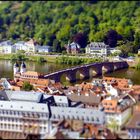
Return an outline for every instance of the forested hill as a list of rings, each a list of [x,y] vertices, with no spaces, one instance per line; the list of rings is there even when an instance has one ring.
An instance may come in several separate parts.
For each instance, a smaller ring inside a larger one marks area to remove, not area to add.
[[[120,34],[122,35],[124,39],[133,42],[138,42],[140,39],[140,1],[97,1],[95,2],[81,1],[24,1],[14,2],[16,1],[10,2],[7,1],[0,4],[0,40],[5,40],[9,39],[18,40],[26,40],[30,38],[34,38],[41,44],[46,44],[53,45],[54,42],[60,41],[62,46],[74,35],[79,32],[83,32],[88,38],[88,41],[102,41],[106,32],[110,29],[116,30]]]

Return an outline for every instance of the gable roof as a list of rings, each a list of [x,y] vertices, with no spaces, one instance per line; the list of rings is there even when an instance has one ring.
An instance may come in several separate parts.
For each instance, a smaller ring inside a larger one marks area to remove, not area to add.
[[[71,100],[75,102],[77,102],[81,101],[83,103],[95,105],[98,105],[101,101],[101,96],[97,96],[92,94],[89,94],[89,96],[85,96],[84,94],[79,95],[77,94],[70,94],[66,96]]]
[[[26,42],[26,45],[35,45],[33,46],[37,45],[37,43],[34,39],[30,39],[30,40]]]

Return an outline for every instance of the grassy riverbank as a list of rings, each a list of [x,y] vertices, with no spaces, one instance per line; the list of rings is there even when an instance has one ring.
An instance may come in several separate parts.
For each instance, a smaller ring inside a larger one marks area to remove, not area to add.
[[[26,61],[32,61],[36,62],[40,57],[44,58],[45,61],[46,59],[46,62],[53,63],[57,62],[56,61],[56,56],[54,55],[29,55],[24,57],[28,60]],[[1,54],[0,56],[0,60],[11,60],[11,59],[13,55],[14,54]]]
[[[11,60],[12,54],[0,54],[0,60]]]
[[[65,55],[67,56],[57,55],[38,55],[40,54],[36,55],[38,54],[34,55],[27,55],[20,53],[16,53],[18,54],[1,54],[0,56],[0,60],[10,60],[17,61],[15,60],[22,61],[26,61],[41,62],[42,59],[44,63],[45,62],[53,63],[64,64],[70,64],[74,65],[81,64],[87,64],[95,62],[102,62],[102,59],[96,58],[88,58],[84,56],[69,56]]]

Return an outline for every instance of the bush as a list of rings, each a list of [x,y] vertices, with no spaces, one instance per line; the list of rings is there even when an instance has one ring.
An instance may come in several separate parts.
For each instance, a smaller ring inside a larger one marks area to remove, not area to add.
[[[28,82],[24,82],[23,86],[22,87],[23,90],[28,91],[33,90],[33,85],[32,85]]]
[[[24,54],[16,53],[18,54],[14,54],[11,56],[11,60],[14,61],[26,61],[27,59],[25,55]]]
[[[37,60],[38,63],[42,63],[47,61],[42,57],[38,57]]]
[[[63,64],[70,64],[74,65],[87,64],[97,62],[102,62],[102,59],[100,58],[85,58],[73,57],[64,56],[60,57],[57,57],[56,62],[56,63]]]

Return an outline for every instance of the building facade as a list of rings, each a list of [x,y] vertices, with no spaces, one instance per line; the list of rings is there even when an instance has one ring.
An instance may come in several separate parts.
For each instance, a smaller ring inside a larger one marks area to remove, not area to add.
[[[110,54],[118,53],[118,55],[121,51],[117,49],[113,48],[110,48],[108,44],[107,46],[104,42],[91,42],[90,45],[89,43],[85,49],[86,50],[86,54],[90,54],[94,56],[105,57],[109,55]]]
[[[36,53],[38,49],[39,46],[35,40],[31,39],[29,41],[25,42],[25,44],[27,47],[27,52],[30,53]]]
[[[68,43],[67,48],[67,53],[72,54],[78,54],[80,51],[80,45],[75,42],[71,42],[73,43]]]
[[[44,96],[43,93],[37,92],[14,91],[7,90],[5,91],[0,91],[0,131],[17,132],[23,133],[26,135],[32,134],[36,135],[40,135],[40,138],[43,138],[47,136],[52,135],[58,131],[56,131],[57,127],[53,125],[53,121],[54,122],[62,120],[80,120],[86,123],[92,123],[98,125],[104,125],[105,123],[105,116],[103,110],[100,110],[88,108],[79,107],[79,106],[72,107],[68,105],[66,106],[60,106],[63,104],[68,104],[68,101],[61,101],[62,98],[55,96],[57,97],[51,96],[53,95]],[[50,104],[50,98],[52,98],[52,102]],[[65,96],[65,100],[67,100]]]
[[[125,127],[128,132],[129,139],[140,139],[140,112],[136,112],[128,123]]]
[[[49,46],[39,46],[37,51],[39,52],[37,53],[47,53],[51,52],[51,47]]]
[[[2,42],[0,44],[0,53],[4,54],[8,54],[13,53],[15,52],[15,48],[10,40]]]
[[[16,53],[17,52],[20,50],[22,50],[26,52],[27,50],[27,46],[24,41],[20,41],[14,44],[14,45],[16,49]]]
[[[96,56],[107,56],[109,53],[109,49],[108,51],[109,46],[102,42],[91,42],[90,45],[89,43],[85,49],[86,49],[86,54],[90,54]]]

